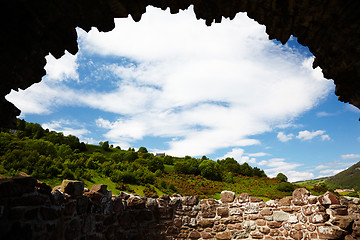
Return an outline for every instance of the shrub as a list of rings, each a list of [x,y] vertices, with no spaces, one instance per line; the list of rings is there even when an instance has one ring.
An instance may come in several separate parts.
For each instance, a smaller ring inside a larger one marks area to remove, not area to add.
[[[282,173],[278,173],[276,177],[276,178],[282,182],[287,182],[288,180],[288,178],[286,177],[287,176]]]
[[[359,195],[359,194],[355,192],[351,192],[347,194],[347,196],[352,197],[357,197],[358,199]]]
[[[291,192],[295,190],[295,186],[292,184],[288,182],[284,182],[280,183],[277,187],[277,190],[284,192]]]

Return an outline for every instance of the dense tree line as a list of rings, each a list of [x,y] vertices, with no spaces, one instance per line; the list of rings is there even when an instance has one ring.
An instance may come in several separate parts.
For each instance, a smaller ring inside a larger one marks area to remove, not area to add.
[[[264,171],[257,168],[253,168],[246,163],[240,164],[232,158],[228,158],[216,161],[211,160],[204,156],[200,159],[189,157],[181,158],[169,156],[155,156],[147,151],[146,147],[140,147],[137,152],[133,147],[127,150],[123,150],[119,147],[114,148],[108,141],[100,142],[99,146],[87,145],[82,142],[75,136],[65,136],[61,133],[56,132],[43,129],[40,124],[32,123],[28,123],[23,120],[18,120],[18,131],[1,130],[0,135],[0,174],[13,175],[20,171],[23,171],[39,179],[50,179],[54,178],[67,179],[80,179],[92,180],[95,176],[108,177],[114,182],[133,184],[154,184],[157,176],[163,174],[166,165],[173,165],[175,173],[199,175],[211,180],[222,181],[230,183],[234,182],[234,177],[239,175],[248,176],[266,177]],[[167,188],[174,191],[174,186],[161,186],[165,183],[156,183],[162,188]]]
[[[189,156],[185,156],[185,158],[175,163],[174,168],[176,173],[200,175],[211,180],[222,181],[226,182],[233,183],[234,181],[233,177],[239,175],[253,177],[255,176],[260,177],[266,177],[264,171],[256,167],[252,168],[248,163],[239,164],[234,158],[228,158],[220,160],[214,161],[209,159],[204,156],[200,159],[192,158]]]

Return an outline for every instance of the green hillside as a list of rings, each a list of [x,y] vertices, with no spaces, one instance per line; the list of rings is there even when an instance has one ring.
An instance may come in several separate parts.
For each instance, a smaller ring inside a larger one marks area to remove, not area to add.
[[[345,170],[333,176],[326,180],[326,185],[333,189],[337,188],[344,189],[349,189],[353,188],[357,191],[360,191],[360,161],[352,166]]]
[[[61,133],[42,128],[40,124],[28,123],[23,120],[18,120],[18,131],[12,131],[5,129],[0,129],[0,175],[5,177],[12,176],[20,172],[24,172],[48,184],[53,187],[60,184],[64,178],[84,181],[86,187],[90,187],[94,184],[105,184],[117,195],[120,191],[133,192],[146,196],[178,193],[182,195],[197,195],[202,198],[213,197],[218,198],[222,190],[231,190],[238,193],[245,192],[264,199],[274,199],[290,195],[296,186],[287,182],[283,182],[276,178],[268,178],[262,169],[252,167],[246,163],[240,164],[234,159],[230,158],[214,161],[204,156],[200,159],[189,156],[182,158],[170,156],[155,156],[144,147],[140,147],[137,152],[133,147],[126,150],[110,145],[108,141],[101,142],[97,145],[84,144],[75,136],[65,136]]]

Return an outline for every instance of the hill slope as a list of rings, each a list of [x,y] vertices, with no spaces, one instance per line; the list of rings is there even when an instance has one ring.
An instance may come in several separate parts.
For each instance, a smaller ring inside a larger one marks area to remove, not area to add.
[[[340,188],[344,189],[345,188],[349,189],[353,188],[357,191],[360,191],[360,160],[359,162],[355,164],[347,169],[329,178],[326,182],[327,185],[332,188]]]

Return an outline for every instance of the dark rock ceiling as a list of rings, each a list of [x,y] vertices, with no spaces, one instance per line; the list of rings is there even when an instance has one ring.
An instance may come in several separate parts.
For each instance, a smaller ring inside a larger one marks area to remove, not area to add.
[[[4,97],[12,90],[25,89],[35,83],[40,82],[45,73],[44,67],[46,63],[45,56],[51,53],[54,57],[59,58],[67,51],[73,54],[78,52],[76,26],[88,31],[93,27],[97,27],[101,31],[110,31],[115,27],[113,18],[126,18],[130,15],[135,21],[139,21],[149,5],[163,9],[169,8],[173,14],[186,9],[192,4],[197,18],[206,20],[206,24],[210,26],[214,22],[221,22],[222,17],[233,19],[238,12],[246,12],[249,17],[266,26],[266,31],[270,39],[276,39],[285,44],[291,35],[297,37],[300,44],[308,47],[315,57],[314,67],[321,66],[325,78],[333,79],[336,85],[335,93],[341,102],[348,102],[360,108],[360,1],[356,0],[254,0],[1,0],[0,5],[1,30],[0,47],[0,68],[2,76],[0,82],[0,127],[14,127],[14,123],[20,112],[13,104],[7,101]]]

